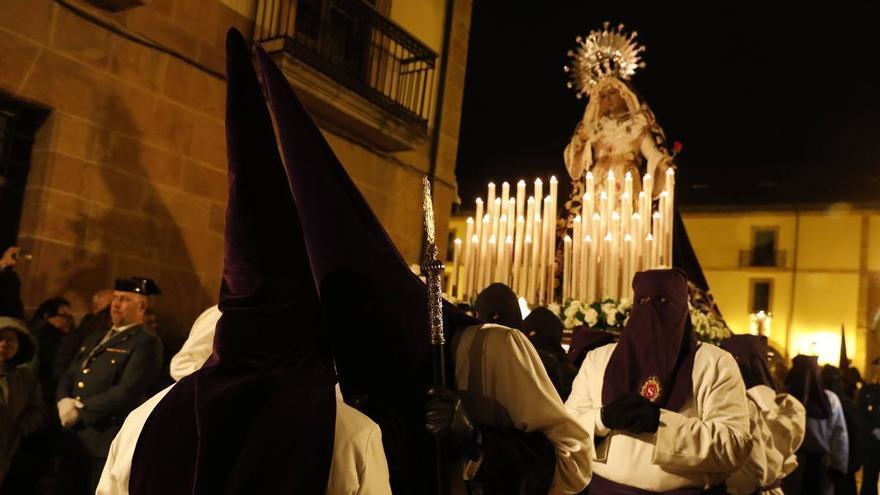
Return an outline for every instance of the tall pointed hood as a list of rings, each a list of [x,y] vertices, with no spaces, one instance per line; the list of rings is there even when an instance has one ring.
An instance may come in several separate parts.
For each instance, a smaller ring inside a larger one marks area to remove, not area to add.
[[[698,345],[693,335],[689,314],[687,277],[680,269],[666,270],[651,270],[637,273],[633,279],[634,302],[629,318],[605,370],[602,392],[603,404],[609,404],[628,391],[638,393],[661,407],[677,412],[693,394],[693,366]]]
[[[279,69],[258,46],[257,57],[271,112],[274,118],[290,185],[299,214],[314,278],[334,341],[333,345],[340,385],[347,400],[360,400],[369,415],[381,425],[395,493],[416,492],[431,479],[431,443],[424,430],[422,419],[425,394],[431,383],[431,360],[426,287],[410,270],[384,229],[334,154],[329,145]],[[444,301],[444,317],[448,343],[456,327],[478,322]],[[416,465],[428,467],[423,472]]]
[[[322,329],[321,314],[296,210],[279,157],[270,118],[243,37],[232,28],[227,36],[227,127],[229,194],[227,208],[224,271],[219,306],[223,313],[217,325],[212,356],[203,368],[179,381],[153,410],[142,431],[133,458],[129,490],[133,494],[162,493],[322,493],[326,490],[332,453],[335,418],[334,378]]]

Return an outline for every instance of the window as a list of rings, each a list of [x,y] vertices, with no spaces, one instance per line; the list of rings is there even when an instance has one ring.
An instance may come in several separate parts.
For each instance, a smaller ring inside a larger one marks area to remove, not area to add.
[[[23,103],[0,94],[0,250],[17,243],[18,231],[27,179],[30,168],[31,151],[36,131],[48,115],[47,111]]]
[[[762,311],[766,313],[771,313],[771,307],[773,287],[773,280],[751,280],[751,313],[757,313]]]
[[[774,228],[758,228],[753,231],[752,261],[751,266],[776,266],[777,242],[778,229]]]

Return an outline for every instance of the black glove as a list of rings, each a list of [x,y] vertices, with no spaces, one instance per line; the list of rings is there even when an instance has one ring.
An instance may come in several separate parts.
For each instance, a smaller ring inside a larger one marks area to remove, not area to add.
[[[451,390],[439,388],[432,388],[428,393],[429,398],[426,404],[425,423],[429,432],[444,439],[448,448],[455,453],[469,460],[478,460],[482,451],[482,437],[479,429],[470,419],[459,397]]]
[[[608,405],[601,407],[601,419],[607,428],[614,430],[624,430],[635,434],[656,432],[659,426],[660,408],[636,392],[627,392]]]

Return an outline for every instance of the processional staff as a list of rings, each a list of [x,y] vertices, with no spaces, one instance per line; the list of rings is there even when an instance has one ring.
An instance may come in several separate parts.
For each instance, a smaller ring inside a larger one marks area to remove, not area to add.
[[[424,222],[426,237],[426,248],[425,257],[422,269],[426,279],[428,303],[428,320],[433,352],[433,375],[434,387],[446,389],[445,350],[445,338],[443,326],[442,285],[442,278],[445,268],[444,263],[439,259],[435,236],[435,225],[430,183],[426,176],[423,180],[423,200]],[[436,483],[438,495],[447,495],[447,473],[442,437],[438,435],[435,439],[436,469]]]

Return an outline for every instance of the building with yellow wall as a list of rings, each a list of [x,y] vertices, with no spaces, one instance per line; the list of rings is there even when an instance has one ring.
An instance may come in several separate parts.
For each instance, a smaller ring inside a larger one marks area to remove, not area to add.
[[[25,306],[30,310],[46,298],[61,295],[72,301],[75,314],[84,313],[94,290],[110,287],[115,277],[136,275],[154,278],[164,293],[154,300],[164,338],[181,338],[199,311],[216,302],[223,260],[224,215],[227,191],[224,119],[225,97],[225,37],[228,27],[238,27],[249,41],[262,42],[287,75],[317,120],[330,144],[407,260],[414,263],[421,259],[421,179],[431,175],[441,240],[454,194],[454,171],[471,14],[470,0],[8,0],[0,12],[0,251],[15,243],[32,252],[33,259],[18,266]]]
[[[768,208],[754,207],[730,209],[688,209],[683,215],[686,228],[715,298],[726,320],[735,333],[749,332],[752,324],[750,316],[762,310],[771,313],[769,337],[773,346],[789,358],[799,353],[818,353],[821,362],[837,364],[839,359],[841,324],[845,328],[847,355],[863,371],[866,362],[880,354],[880,341],[877,336],[878,316],[880,309],[880,209],[839,204],[792,208]]]

